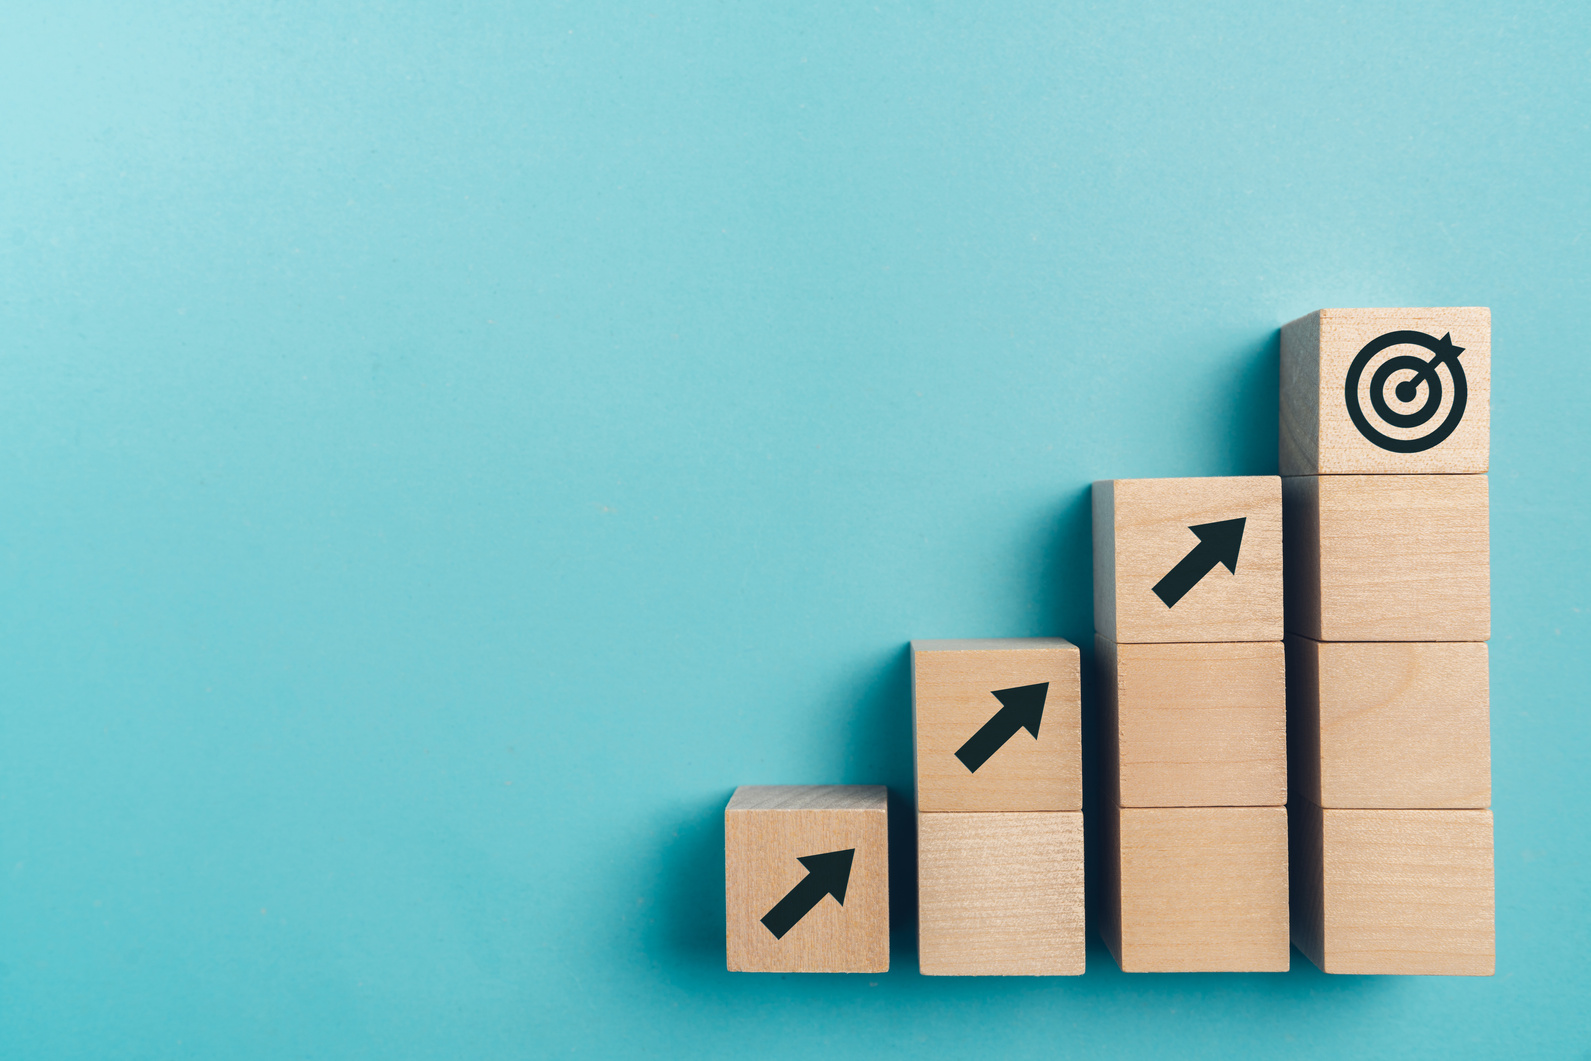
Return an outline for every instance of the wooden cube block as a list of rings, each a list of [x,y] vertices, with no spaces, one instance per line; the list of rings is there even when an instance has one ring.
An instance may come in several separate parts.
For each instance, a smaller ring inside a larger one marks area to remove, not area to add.
[[[1103,770],[1108,798],[1127,807],[1281,806],[1287,801],[1287,686],[1282,642],[1262,642],[1118,645],[1099,634],[1096,638]]]
[[[725,811],[727,965],[730,971],[783,972],[884,972],[889,967],[887,794],[884,786],[743,786],[737,789]]]
[[[1081,975],[1085,970],[1083,817],[1081,811],[997,813],[919,813],[918,822],[920,969],[924,975]]]
[[[1485,473],[1489,463],[1490,312],[1486,308],[1432,309],[1325,309],[1291,322],[1281,330],[1280,468],[1283,475],[1382,473]]]
[[[1300,801],[1294,805],[1294,943],[1325,973],[1428,975],[1493,975],[1495,964],[1493,825],[1490,810],[1390,810],[1324,809]]]
[[[1061,638],[912,641],[917,806],[922,811],[1031,811],[1082,810],[1080,731],[1080,656],[1077,647]]]
[[[1486,641],[1490,633],[1488,483],[1484,475],[1335,475],[1284,479],[1283,488],[1287,574],[1287,630],[1320,641]]]
[[[1107,806],[1104,810],[1107,874],[1102,934],[1122,969],[1128,972],[1285,971],[1289,969],[1287,811],[1284,807],[1192,808],[1119,808]]]
[[[1094,600],[1096,630],[1117,643],[1279,641],[1282,635],[1282,541],[1280,480],[1275,476],[1100,481],[1093,485]]]
[[[1329,808],[1487,808],[1490,802],[1488,646],[1484,643],[1323,643],[1290,634],[1287,640],[1288,705],[1294,793],[1316,805]]]

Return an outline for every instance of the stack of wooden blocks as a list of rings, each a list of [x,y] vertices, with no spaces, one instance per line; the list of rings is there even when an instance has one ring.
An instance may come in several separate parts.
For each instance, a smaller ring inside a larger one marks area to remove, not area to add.
[[[1288,970],[1288,863],[1281,483],[1273,477],[1104,481],[1094,484],[1093,511],[1096,646],[1098,663],[1105,865],[1103,936],[1124,972],[1283,971]]]
[[[920,970],[927,975],[1079,975],[1085,970],[1084,874],[1080,729],[1080,660],[1078,648],[1063,639],[913,641],[912,654],[918,838]]]
[[[1282,329],[1280,450],[1287,554],[1286,616],[1293,831],[1293,941],[1327,973],[1490,975],[1494,970],[1493,866],[1488,717],[1489,559],[1487,470],[1489,430],[1490,314],[1486,308],[1320,310]]]

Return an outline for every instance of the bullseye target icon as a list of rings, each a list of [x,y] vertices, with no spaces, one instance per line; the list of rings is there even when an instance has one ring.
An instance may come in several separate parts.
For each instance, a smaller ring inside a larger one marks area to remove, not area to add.
[[[1364,346],[1352,362],[1345,381],[1345,397],[1348,411],[1356,427],[1367,440],[1383,449],[1401,453],[1416,453],[1431,449],[1447,438],[1459,424],[1467,403],[1467,382],[1459,357],[1464,348],[1454,345],[1449,332],[1440,339],[1419,331],[1395,330],[1377,337]],[[1428,352],[1430,357],[1405,351],[1414,346]]]

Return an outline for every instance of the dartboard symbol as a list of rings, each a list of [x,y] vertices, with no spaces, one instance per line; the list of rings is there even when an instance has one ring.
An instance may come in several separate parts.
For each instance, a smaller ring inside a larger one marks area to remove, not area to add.
[[[1464,348],[1454,345],[1449,332],[1440,339],[1419,331],[1396,330],[1381,335],[1364,346],[1352,362],[1345,381],[1345,399],[1350,416],[1363,437],[1381,448],[1398,453],[1420,453],[1442,443],[1459,424],[1467,403],[1467,383],[1459,357]],[[1430,359],[1410,353],[1379,356],[1396,346],[1418,346],[1430,352]],[[1387,434],[1386,427],[1408,432],[1431,424],[1435,425],[1411,438]],[[1367,413],[1361,393],[1361,379],[1370,370]],[[1443,400],[1451,391],[1451,401]]]

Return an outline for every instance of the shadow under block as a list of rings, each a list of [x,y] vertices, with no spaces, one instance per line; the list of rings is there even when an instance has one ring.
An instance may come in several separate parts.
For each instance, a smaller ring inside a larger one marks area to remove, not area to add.
[[[913,701],[917,807],[922,811],[1081,811],[1080,658],[1078,647],[1061,638],[972,640],[920,640],[912,642]]]
[[[1283,624],[1281,485],[1275,476],[1095,481],[1092,487],[1095,629],[1117,643],[1280,641]],[[1242,519],[1239,539],[1231,522]]]
[[[1389,473],[1484,473],[1489,469],[1490,311],[1482,307],[1433,309],[1323,309],[1283,326],[1280,343],[1279,463],[1282,475]],[[1465,397],[1454,418],[1456,379],[1450,363],[1456,357]],[[1355,380],[1353,406],[1363,416],[1369,435],[1355,423],[1347,385],[1351,372]],[[1441,340],[1448,335],[1461,352],[1451,357]],[[1398,331],[1424,334],[1423,340],[1399,341]],[[1381,410],[1372,398],[1372,386],[1379,381]],[[1434,372],[1437,383],[1434,391],[1428,379]]]
[[[1107,797],[1123,807],[1283,806],[1287,801],[1286,674],[1282,642],[1263,642],[1117,645],[1099,634],[1096,638],[1102,750]]]
[[[1303,801],[1294,805],[1293,868],[1293,942],[1325,973],[1408,975],[1493,975],[1495,964],[1493,822],[1490,810],[1394,810],[1322,809]]]
[[[1085,970],[1083,815],[1078,811],[997,813],[918,813],[920,972],[926,975],[1081,975]]]
[[[1280,972],[1289,970],[1288,849],[1287,809],[1283,807],[1104,808],[1107,875],[1102,935],[1121,968],[1127,972]]]
[[[1299,797],[1326,808],[1433,809],[1482,809],[1491,805],[1488,646],[1484,643],[1323,643],[1290,634],[1286,641],[1292,789]]]
[[[774,972],[885,972],[889,965],[887,792],[883,786],[741,786],[736,790],[725,811],[727,969],[731,971]]]
[[[1286,630],[1320,641],[1486,641],[1490,634],[1490,596],[1488,480],[1485,475],[1333,475],[1284,478],[1283,491],[1287,567]]]

